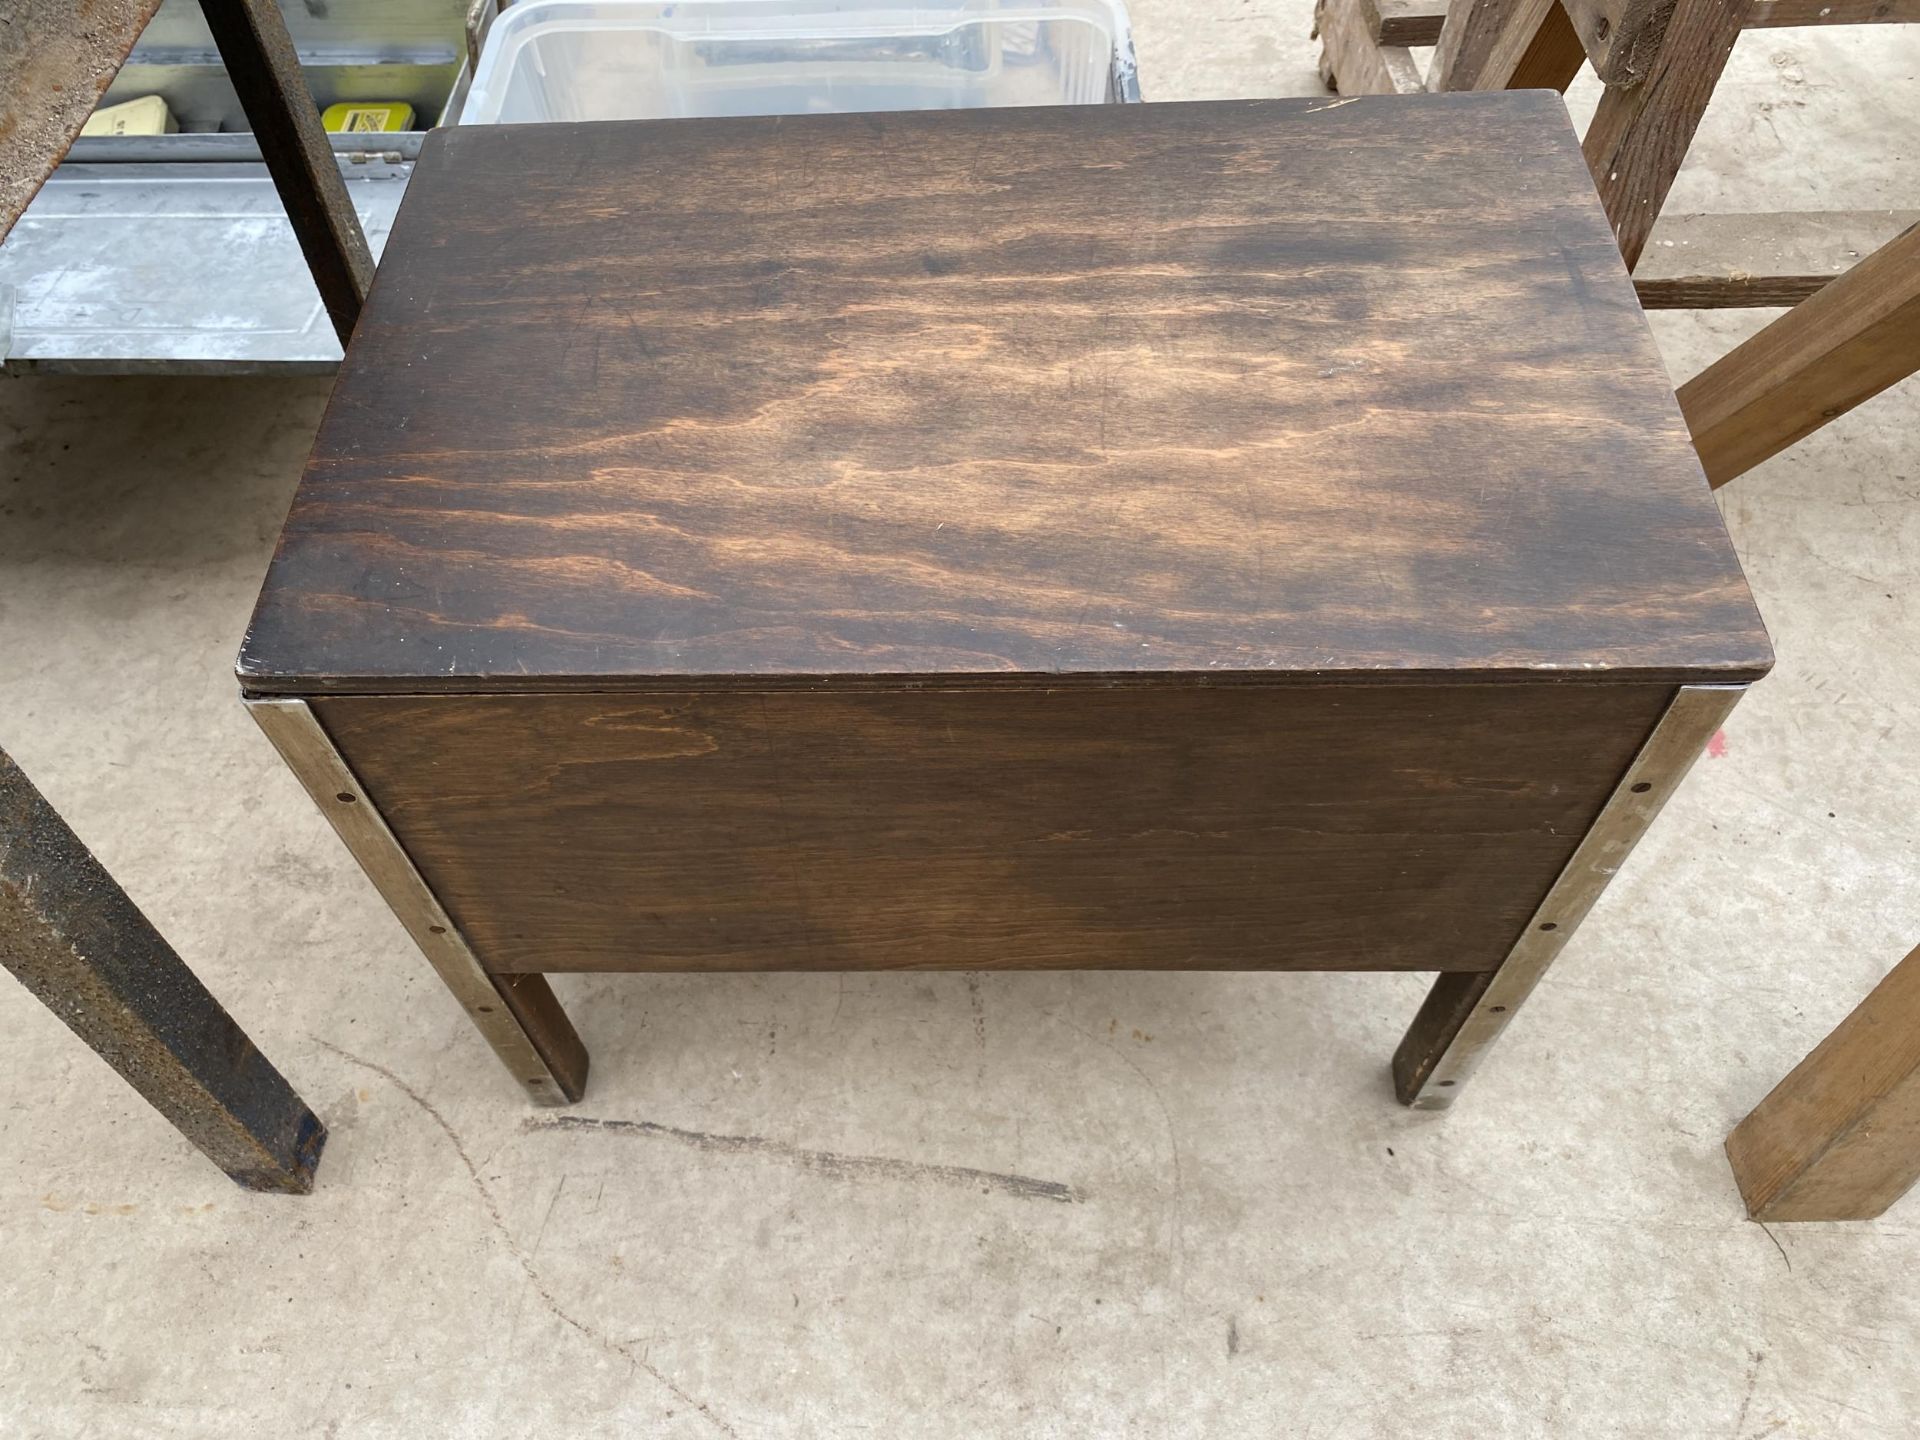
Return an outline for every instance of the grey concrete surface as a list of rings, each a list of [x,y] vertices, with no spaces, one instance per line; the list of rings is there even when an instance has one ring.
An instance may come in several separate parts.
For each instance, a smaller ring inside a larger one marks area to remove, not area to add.
[[[232,1188],[15,984],[0,993],[0,1432],[10,1436],[1521,1436],[1908,1437],[1920,1432],[1920,1200],[1865,1225],[1760,1228],[1744,1220],[1720,1146],[1725,1132],[1920,936],[1920,603],[1920,387],[1903,385],[1722,492],[1725,513],[1779,647],[1779,670],[1752,695],[1454,1112],[1415,1116],[1392,1103],[1384,1063],[1422,992],[1416,977],[1048,975],[562,979],[558,987],[596,1056],[586,1114],[640,1124],[582,1133],[528,1109],[236,703],[230,662],[326,392],[323,382],[35,380],[0,383],[0,738],[334,1131],[312,1199],[253,1198]],[[1920,193],[1920,33],[1749,33],[1674,198],[1702,210],[1912,204]],[[1154,99],[1317,92],[1305,0],[1134,0],[1142,72]],[[1765,317],[1661,315],[1656,329],[1678,379]]]

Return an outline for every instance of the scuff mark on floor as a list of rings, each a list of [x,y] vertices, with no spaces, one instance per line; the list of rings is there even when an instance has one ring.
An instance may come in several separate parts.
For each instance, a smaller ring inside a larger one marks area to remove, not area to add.
[[[986,1044],[986,1025],[984,1001],[981,991],[981,977],[979,972],[968,972],[966,976],[966,984],[973,1021],[976,1044],[984,1050]]]
[[[1182,1300],[1186,1296],[1185,1193],[1185,1180],[1178,1131],[1164,1096],[1152,1075],[1113,1041],[1079,1025],[1054,1010],[1039,1006],[1029,1006],[1033,1013],[1064,1028],[1109,1052],[1137,1076],[1145,1087],[1161,1117],[1168,1142],[1172,1184],[1169,1200],[1169,1266]],[[1117,1017],[1110,1021],[1109,1036],[1117,1032]],[[1145,1033],[1136,1029],[1135,1035],[1145,1041]]]
[[[1004,1194],[1019,1198],[1078,1204],[1085,1197],[1071,1185],[1013,1173],[993,1172],[972,1167],[932,1164],[888,1157],[853,1155],[803,1148],[769,1137],[696,1131],[647,1121],[563,1115],[529,1117],[522,1122],[523,1131],[602,1132],[648,1138],[668,1139],[708,1153],[758,1156],[788,1162],[815,1173],[842,1179],[884,1179],[909,1182],[929,1182]]]
[[[681,1403],[697,1412],[722,1434],[740,1440],[739,1432],[705,1402],[689,1393],[640,1355],[572,1315],[561,1305],[507,1225],[496,1202],[458,1134],[432,1103],[389,1068],[349,1052],[317,1035],[309,1035],[314,1042],[336,1056],[384,1078],[423,1111],[442,1130],[468,1172],[491,1225],[521,1267],[531,1288],[553,1316],[592,1342],[650,1376]]]
[[[1735,1423],[1733,1432],[1735,1440],[1739,1440],[1743,1434],[1756,1389],[1759,1373],[1765,1358],[1765,1351],[1752,1351],[1751,1356],[1751,1363],[1747,1372],[1745,1390],[1740,1408]]]

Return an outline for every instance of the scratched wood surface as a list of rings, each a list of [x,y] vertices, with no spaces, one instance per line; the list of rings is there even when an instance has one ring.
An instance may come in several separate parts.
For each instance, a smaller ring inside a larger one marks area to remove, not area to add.
[[[1671,697],[1666,685],[1329,686],[810,693],[734,689],[695,695],[340,696],[314,701],[315,712],[484,966],[497,971],[940,968],[1489,969],[1512,945]]]
[[[1766,669],[1768,647],[1559,100],[1512,93],[441,130],[427,140],[241,655],[242,683],[255,692],[847,685],[1448,678],[1747,679]]]

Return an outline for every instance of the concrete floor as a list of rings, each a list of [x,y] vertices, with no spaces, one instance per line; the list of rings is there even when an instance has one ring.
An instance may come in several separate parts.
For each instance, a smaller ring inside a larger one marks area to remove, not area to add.
[[[597,1059],[585,1113],[673,1129],[585,1134],[542,1128],[236,703],[230,663],[327,390],[322,381],[35,380],[0,382],[0,737],[333,1130],[316,1196],[295,1201],[236,1192],[17,985],[0,996],[0,1431],[10,1436],[414,1435],[1911,1436],[1920,1432],[1920,1200],[1872,1224],[1762,1228],[1744,1220],[1720,1144],[1731,1125],[1920,937],[1920,386],[1903,385],[1721,493],[1780,656],[1455,1111],[1437,1118],[1392,1103],[1383,1065],[1423,990],[1415,976],[1044,975],[595,979],[558,985]],[[1913,204],[1920,193],[1920,32],[1750,32],[1674,196],[1675,207],[1721,210]],[[1306,0],[1133,0],[1144,78],[1155,99],[1317,92]],[[1657,316],[1674,375],[1690,374],[1766,316]],[[943,1165],[1026,1175],[1071,1186],[1072,1203],[954,1181]]]

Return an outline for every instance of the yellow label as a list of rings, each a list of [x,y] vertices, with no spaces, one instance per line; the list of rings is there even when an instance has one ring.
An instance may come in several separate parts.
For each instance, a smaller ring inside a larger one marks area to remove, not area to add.
[[[411,122],[413,113],[410,105],[398,101],[374,105],[360,105],[341,103],[328,107],[323,116],[324,129],[338,133],[379,133],[404,131]]]

